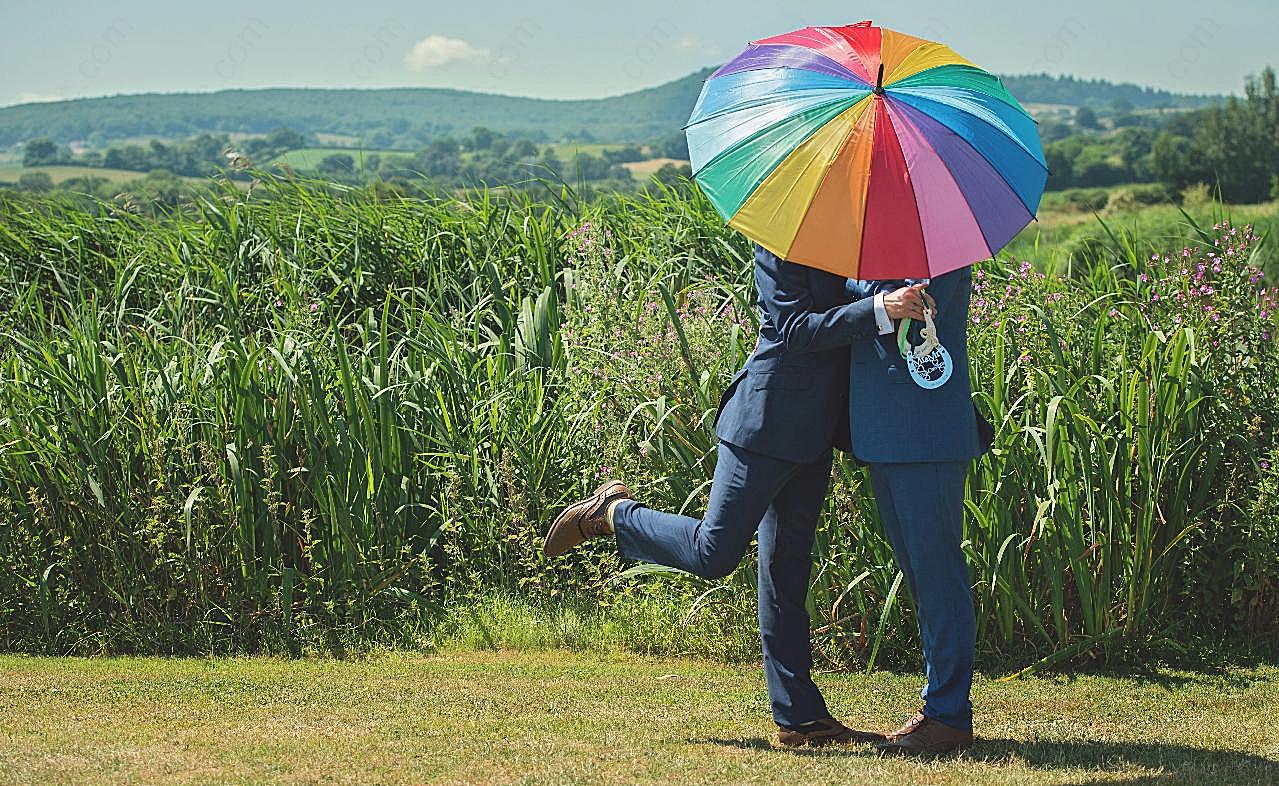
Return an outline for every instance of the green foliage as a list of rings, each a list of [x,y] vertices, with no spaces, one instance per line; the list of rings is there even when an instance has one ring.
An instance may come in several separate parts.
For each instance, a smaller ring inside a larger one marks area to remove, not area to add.
[[[50,175],[44,172],[26,172],[21,174],[17,183],[18,189],[29,192],[44,193],[50,191],[54,188],[54,183]]]
[[[60,146],[46,137],[40,137],[28,141],[24,146],[23,159],[23,166],[36,166],[57,164],[66,162],[71,159],[70,150],[64,146]]]
[[[756,340],[749,247],[688,184],[588,201],[564,186],[539,199],[517,192],[419,199],[259,174],[253,188],[187,194],[155,218],[136,215],[121,205],[7,194],[0,201],[0,335],[0,487],[0,531],[0,647],[55,652],[292,650],[409,639],[461,599],[492,591],[546,607],[591,597],[604,614],[633,615],[637,597],[683,598],[694,624],[752,641],[754,566],[748,561],[723,583],[666,572],[627,571],[607,544],[595,543],[548,563],[539,554],[541,534],[554,513],[610,475],[621,475],[652,505],[695,513],[703,506],[715,458],[712,418],[720,392]],[[1183,245],[1101,224],[1086,257],[1056,276],[1001,262],[982,266],[975,295],[972,352],[978,403],[999,428],[995,453],[978,462],[969,482],[968,552],[976,581],[983,658],[1014,662],[1172,652],[1273,635],[1261,622],[1276,618],[1276,493],[1275,306],[1253,266],[1264,246],[1248,228],[1219,223]],[[860,467],[841,459],[818,536],[810,606],[820,658],[835,664],[901,663],[917,657],[913,617]]]
[[[541,179],[592,184],[593,188],[616,191],[632,191],[644,186],[621,164],[645,159],[639,146],[601,146],[598,154],[578,150],[567,164],[558,158],[553,145],[541,147],[526,138],[513,139],[483,127],[476,127],[464,143],[449,136],[436,138],[417,153],[381,156],[354,148],[304,148],[305,138],[284,127],[262,136],[242,138],[232,145],[227,136],[202,135],[172,145],[153,139],[146,145],[111,146],[104,153],[90,152],[75,160],[82,165],[128,171],[177,174],[186,177],[219,177],[248,181],[242,171],[259,163],[276,175],[322,175],[326,180],[347,185],[382,184],[377,191],[418,197],[443,188],[463,189],[493,187],[540,189]],[[110,192],[100,184],[79,180],[55,186],[108,199],[121,191]],[[661,182],[675,186],[679,170],[673,167],[655,174]],[[41,190],[42,180],[31,179],[24,190]],[[160,203],[171,206],[176,200],[166,193]],[[131,191],[149,191],[148,184],[135,184]],[[40,140],[33,140],[38,152],[44,149]]]
[[[1171,132],[1162,135],[1155,143],[1153,157],[1154,170],[1161,179],[1177,188],[1199,182],[1210,184],[1228,202],[1259,202],[1270,197],[1274,178],[1279,175],[1279,93],[1273,68],[1267,67],[1259,76],[1247,78],[1244,100],[1230,96],[1223,105],[1202,110],[1193,114],[1192,127],[1181,133]]]

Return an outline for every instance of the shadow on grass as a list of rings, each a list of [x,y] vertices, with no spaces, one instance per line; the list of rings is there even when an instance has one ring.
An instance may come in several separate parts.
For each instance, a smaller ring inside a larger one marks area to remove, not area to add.
[[[1105,771],[1136,766],[1160,771],[1158,775],[1141,776],[1120,780],[1108,779],[1105,783],[1143,784],[1192,783],[1273,783],[1279,774],[1279,760],[1239,751],[1206,749],[1184,745],[1146,742],[1054,741],[1026,742],[997,738],[978,738],[971,749],[940,758],[1001,765],[1013,763],[1039,770],[1078,769]],[[789,755],[828,757],[832,756],[875,757],[879,755],[871,745],[779,749],[763,736],[736,739],[712,738],[688,739],[689,743],[718,745],[743,749],[775,751]]]

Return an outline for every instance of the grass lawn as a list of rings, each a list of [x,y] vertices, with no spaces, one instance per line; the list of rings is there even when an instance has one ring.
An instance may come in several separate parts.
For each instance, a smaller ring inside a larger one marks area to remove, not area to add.
[[[926,762],[880,759],[866,746],[790,753],[769,748],[772,727],[759,668],[608,654],[455,651],[433,656],[390,654],[362,661],[242,659],[215,660],[135,658],[59,659],[0,656],[0,784],[134,783],[561,783],[800,784],[804,783],[963,784],[1119,783],[1254,784],[1279,782],[1279,668],[1240,669],[1212,675],[1162,672],[1150,677],[1042,677],[1004,684],[980,679],[975,688],[979,744],[962,756]],[[915,706],[920,679],[915,674],[824,674],[818,678],[835,712],[853,724],[882,729],[896,725]]]

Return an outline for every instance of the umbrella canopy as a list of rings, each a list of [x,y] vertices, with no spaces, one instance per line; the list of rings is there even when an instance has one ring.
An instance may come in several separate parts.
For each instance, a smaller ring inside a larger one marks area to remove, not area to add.
[[[851,278],[868,279],[923,278],[937,275],[994,255],[1035,217],[1048,173],[1036,123],[997,78],[942,45],[862,22],[844,27],[811,27],[755,42],[708,78],[686,128],[694,177],[727,223],[780,257]]]

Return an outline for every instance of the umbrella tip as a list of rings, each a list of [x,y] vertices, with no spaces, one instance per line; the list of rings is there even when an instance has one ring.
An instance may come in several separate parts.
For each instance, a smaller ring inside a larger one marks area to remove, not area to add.
[[[884,93],[883,83],[884,73],[884,66],[882,62],[879,66],[876,85],[873,92],[878,95],[883,95]]]

